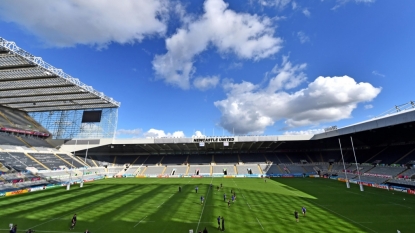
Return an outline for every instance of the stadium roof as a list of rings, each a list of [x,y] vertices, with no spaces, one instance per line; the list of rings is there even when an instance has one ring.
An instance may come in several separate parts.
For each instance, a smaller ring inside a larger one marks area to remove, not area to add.
[[[87,85],[65,73],[60,69],[56,68],[42,60],[42,58],[33,55],[18,47],[14,42],[8,41],[0,37],[0,105],[28,112],[71,110],[102,108],[110,108],[119,107],[120,103]]]
[[[94,154],[116,154],[120,155],[139,154],[179,154],[194,153],[198,154],[209,153],[255,153],[259,152],[264,153],[271,153],[283,150],[297,150],[321,148],[338,148],[338,137],[346,142],[346,147],[350,140],[349,136],[353,136],[356,147],[365,147],[383,144],[392,144],[400,142],[415,142],[415,106],[407,109],[385,115],[344,127],[313,135],[290,135],[268,136],[233,136],[211,137],[175,138],[149,138],[127,139],[98,139],[94,140],[86,139],[71,140],[62,145],[62,149],[67,152],[80,151],[84,152],[88,148],[90,153]],[[202,147],[199,142],[205,142]]]

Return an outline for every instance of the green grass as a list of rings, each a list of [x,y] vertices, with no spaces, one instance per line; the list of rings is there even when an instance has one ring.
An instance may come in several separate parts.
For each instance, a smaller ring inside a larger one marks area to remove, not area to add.
[[[361,192],[357,185],[351,185],[351,189],[346,189],[345,183],[324,179],[300,178],[281,178],[270,180],[266,183],[261,179],[249,178],[206,178],[148,179],[127,178],[123,179],[108,179],[85,184],[84,189],[74,185],[69,192],[64,187],[10,197],[0,198],[0,233],[6,233],[9,222],[18,224],[19,232],[33,227],[37,232],[82,232],[87,229],[94,233],[164,232],[173,233],[188,233],[190,228],[202,230],[206,226],[210,232],[217,232],[216,216],[224,216],[225,220],[226,232],[244,233],[259,232],[355,232],[394,232],[398,229],[403,233],[415,232],[415,196],[401,193],[365,187],[365,191]],[[229,209],[223,199],[223,193],[230,197],[231,189],[236,191],[237,199]],[[293,215],[294,209],[301,213],[301,205],[307,208],[307,217],[300,216],[300,222],[296,223]],[[75,212],[78,216],[78,222],[75,230],[69,231],[69,222]],[[205,205],[200,204],[200,195],[206,196]],[[223,182],[223,189],[217,192],[215,187]],[[195,185],[199,185],[199,193],[195,194]],[[182,193],[177,192],[180,184],[183,188]],[[212,181],[214,189],[208,188]]]

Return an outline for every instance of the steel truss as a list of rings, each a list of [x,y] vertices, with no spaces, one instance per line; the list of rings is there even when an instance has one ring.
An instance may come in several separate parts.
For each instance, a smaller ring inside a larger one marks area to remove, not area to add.
[[[57,76],[64,79],[82,89],[95,95],[108,102],[113,104],[118,107],[120,107],[121,103],[116,101],[112,98],[104,95],[104,93],[96,91],[92,86],[89,86],[83,83],[78,79],[71,76],[67,74],[61,69],[56,68],[43,60],[41,57],[37,57],[24,50],[17,46],[15,42],[5,40],[5,39],[0,37],[0,49],[4,49],[22,58],[32,64],[39,66]]]
[[[71,110],[60,111],[38,112],[33,112],[27,113],[49,131],[52,135],[52,139],[70,139],[77,138],[81,139],[114,138],[118,119],[118,108],[106,108],[102,109]],[[101,121],[96,123],[82,123],[82,116],[84,111],[90,111],[92,110],[102,110]]]

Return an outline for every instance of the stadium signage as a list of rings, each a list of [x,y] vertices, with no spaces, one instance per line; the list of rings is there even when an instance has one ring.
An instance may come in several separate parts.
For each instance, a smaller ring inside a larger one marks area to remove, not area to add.
[[[194,137],[193,142],[231,142],[235,141],[235,138],[231,137],[211,137],[213,138],[207,137],[209,138],[195,138]]]
[[[47,133],[36,132],[38,131],[23,130],[11,128],[4,127],[0,127],[0,130],[5,132],[9,132],[23,134],[33,135],[37,136],[48,137],[51,135]]]
[[[330,126],[332,127],[328,127],[323,130],[326,132],[334,131],[338,129],[337,126]]]

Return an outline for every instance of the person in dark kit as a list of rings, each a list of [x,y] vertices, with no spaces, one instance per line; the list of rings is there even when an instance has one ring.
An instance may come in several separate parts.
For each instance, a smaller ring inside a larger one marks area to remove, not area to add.
[[[307,215],[306,214],[306,209],[303,205],[302,210],[303,216]]]
[[[217,191],[219,191],[219,186],[217,186]]]
[[[299,223],[299,219],[298,212],[296,211],[294,211],[294,215],[297,223],[298,221]]]
[[[202,195],[200,199],[201,200],[201,204],[203,204],[204,200],[204,197]]]
[[[235,200],[235,196],[233,194],[232,196],[231,199],[232,197],[232,202],[236,201]]]
[[[265,183],[267,182],[266,178],[264,179]]]
[[[224,198],[225,203],[226,201],[226,194],[224,194],[224,197],[223,195]]]
[[[220,187],[222,188],[223,187],[221,182]]]
[[[220,231],[221,227],[221,221],[220,223],[221,218],[219,215],[217,219],[218,224],[218,228]]]
[[[233,191],[231,188],[231,193],[232,195]]]
[[[182,187],[180,185],[179,187],[179,192],[183,191],[182,190]]]
[[[13,225],[14,226],[10,229],[10,233],[17,233],[17,224]]]
[[[75,213],[71,221],[71,225],[70,230],[73,230],[76,225],[77,220],[77,216]]]
[[[91,232],[87,229],[84,233],[89,233]]]
[[[228,207],[230,207],[230,200],[228,200]]]
[[[224,223],[225,221],[222,215],[222,231],[225,231],[225,224]]]
[[[206,227],[205,227],[203,231],[203,233],[208,233],[208,231]]]
[[[195,189],[196,193],[198,193],[198,187],[197,185]]]
[[[210,184],[210,188],[214,187],[212,186],[214,185]]]

